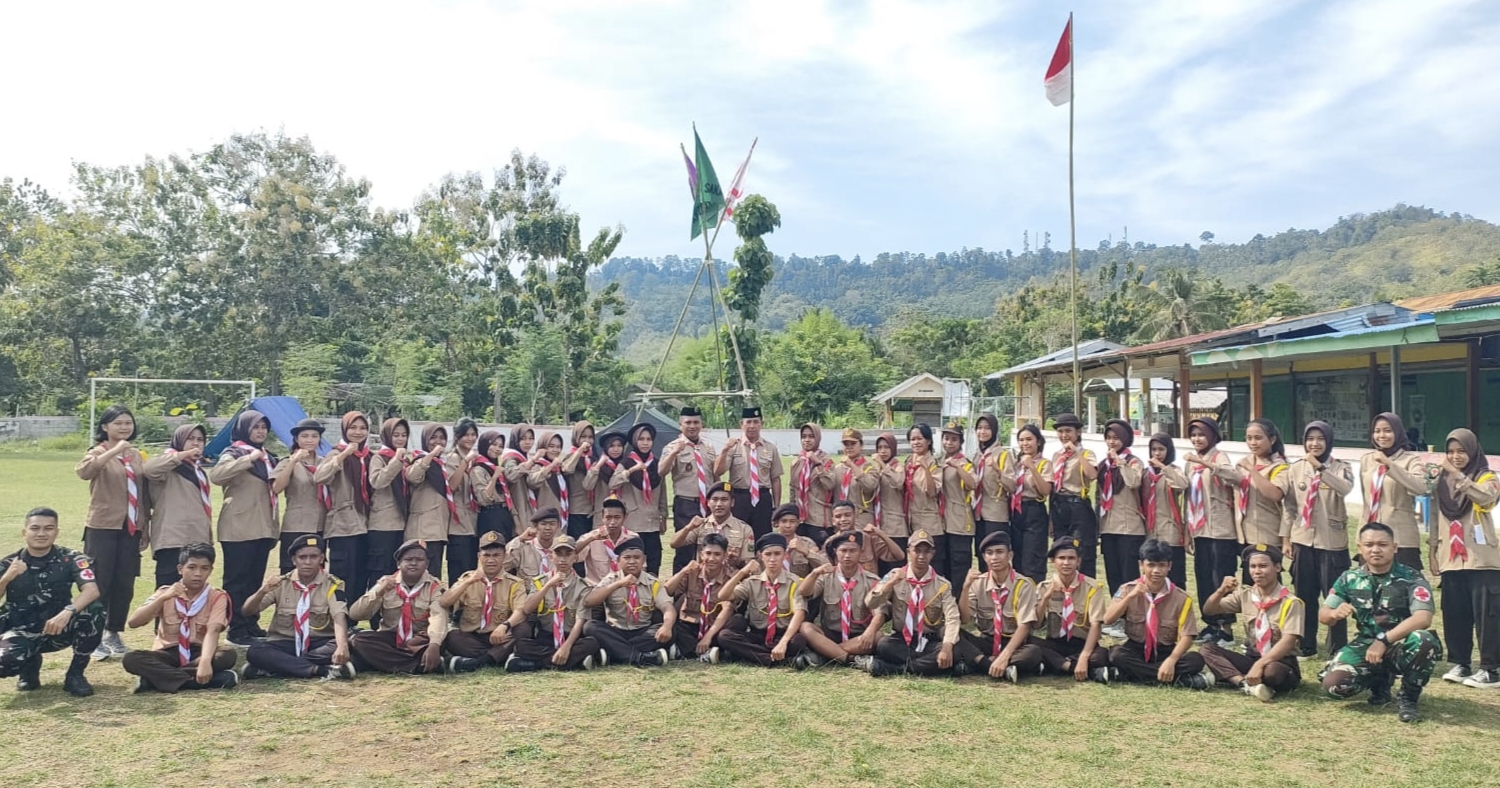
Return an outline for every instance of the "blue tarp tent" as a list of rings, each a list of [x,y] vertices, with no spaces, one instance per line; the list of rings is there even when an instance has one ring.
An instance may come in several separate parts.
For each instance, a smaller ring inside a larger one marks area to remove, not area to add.
[[[301,420],[307,418],[307,414],[295,398],[287,396],[258,397],[237,411],[234,418],[209,441],[204,451],[204,456],[214,461],[230,446],[233,427],[240,413],[247,409],[257,410],[266,415],[270,423],[272,433],[278,437],[285,446],[293,446],[292,428]],[[325,454],[332,450],[332,444],[325,438],[320,445],[319,454]]]

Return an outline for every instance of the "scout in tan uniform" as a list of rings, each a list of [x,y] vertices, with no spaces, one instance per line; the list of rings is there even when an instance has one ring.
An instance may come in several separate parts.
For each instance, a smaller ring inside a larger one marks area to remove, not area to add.
[[[596,586],[608,575],[619,570],[618,546],[626,540],[638,536],[623,526],[625,518],[625,504],[617,498],[610,497],[603,501],[599,521],[601,525],[576,543],[577,560],[585,566],[586,578],[590,584]]]
[[[478,426],[471,418],[461,418],[454,426],[453,441],[443,456],[443,468],[457,514],[450,518],[446,545],[447,577],[450,582],[462,575],[477,568],[478,516],[481,508],[469,474],[477,455]]]
[[[519,533],[529,526],[531,513],[538,508],[536,492],[530,488],[527,479],[532,467],[536,434],[533,428],[526,424],[518,424],[513,427],[500,459],[502,479],[508,490],[507,498],[512,506],[513,533]]]
[[[247,680],[263,676],[354,679],[356,671],[350,660],[347,608],[342,598],[345,586],[340,579],[324,571],[325,552],[323,539],[311,534],[290,547],[294,568],[291,573],[271,578],[243,604],[248,614],[258,616],[268,605],[276,608],[266,640],[255,642],[248,650],[241,678]]]
[[[145,462],[144,475],[149,487],[152,509],[148,531],[150,544],[155,560],[155,586],[160,587],[173,584],[180,576],[177,568],[181,548],[188,544],[213,541],[210,489],[207,475],[199,464],[206,441],[206,432],[202,426],[195,424],[183,424],[174,431],[170,446],[164,453]]]
[[[498,533],[491,532],[480,538],[478,568],[462,575],[438,602],[444,610],[459,613],[458,629],[450,629],[443,642],[444,648],[451,655],[446,666],[449,673],[464,673],[503,664],[514,648],[513,613],[524,620],[525,602],[531,584],[505,570],[508,560],[506,545]]]
[[[1035,582],[1040,582],[1046,574],[1046,558],[1049,541],[1050,522],[1046,504],[1053,488],[1051,466],[1043,456],[1045,441],[1040,429],[1028,423],[1016,431],[1018,451],[1007,456],[1000,466],[1001,480],[1010,498],[1010,533],[1017,569]]]
[[[1423,569],[1420,527],[1415,497],[1429,492],[1424,463],[1415,453],[1400,417],[1396,413],[1386,412],[1373,419],[1371,430],[1373,451],[1366,453],[1360,461],[1360,481],[1365,513],[1364,522],[1380,522],[1389,526],[1396,534],[1398,548],[1396,560],[1419,571]]]
[[[1119,586],[1138,575],[1136,571],[1140,546],[1146,539],[1145,517],[1141,507],[1141,489],[1144,473],[1144,463],[1130,452],[1134,437],[1132,427],[1121,419],[1111,419],[1105,423],[1104,432],[1108,455],[1097,465],[1099,529],[1107,582],[1112,596]]]
[[[638,536],[633,536],[616,545],[620,570],[607,575],[585,598],[585,606],[604,609],[604,620],[587,620],[582,634],[591,637],[600,644],[603,665],[611,663],[639,666],[663,666],[670,659],[667,647],[671,642],[676,619],[676,609],[663,584],[653,575],[645,571],[646,554],[644,545]]]
[[[713,644],[722,626],[719,622],[719,593],[729,582],[733,574],[726,560],[728,541],[718,533],[707,533],[698,544],[696,551],[697,557],[666,582],[666,592],[677,601],[678,617],[674,628],[672,654],[674,658],[689,658],[696,657],[702,661],[715,664],[719,661],[719,651]]]
[[[1238,490],[1236,498],[1239,521],[1238,539],[1245,544],[1267,544],[1280,545],[1286,555],[1291,548],[1290,534],[1286,527],[1290,521],[1285,515],[1289,511],[1295,515],[1302,504],[1301,498],[1287,495],[1289,466],[1284,457],[1280,436],[1271,422],[1252,422],[1246,428],[1246,443],[1252,452],[1234,465]],[[1247,568],[1242,566],[1242,580],[1248,580]],[[1331,441],[1327,441],[1324,448],[1331,451]]]
[[[1288,468],[1281,483],[1285,491],[1286,527],[1293,552],[1292,573],[1296,595],[1308,610],[1318,610],[1321,598],[1351,564],[1348,548],[1346,495],[1353,491],[1354,471],[1347,462],[1332,458],[1333,430],[1326,422],[1312,421],[1304,428],[1303,439],[1305,455]],[[1319,622],[1315,616],[1304,616],[1304,628],[1301,632],[1301,655],[1310,656],[1317,652]],[[1329,628],[1329,655],[1334,655],[1348,643],[1347,625],[1341,621]]]
[[[559,513],[563,521],[567,519],[563,503],[569,494],[561,463],[563,440],[561,434],[548,430],[540,434],[532,460],[532,468],[525,479],[535,498],[534,512],[543,509],[552,509]]]
[[[1066,537],[1055,542],[1048,551],[1055,573],[1044,583],[1039,585],[1037,595],[1037,628],[1029,641],[1039,649],[1044,672],[1060,675],[1072,675],[1078,682],[1090,679],[1106,684],[1110,679],[1108,650],[1099,646],[1109,596],[1103,583],[1078,572],[1079,559],[1075,540]]]
[[[670,545],[677,554],[692,556],[709,535],[718,535],[726,540],[728,553],[726,560],[731,570],[737,570],[754,557],[754,536],[750,526],[732,515],[732,491],[728,482],[714,482],[710,489],[708,500],[710,514],[706,517],[695,516],[677,527]]]
[[[932,560],[934,574],[940,574],[936,568],[946,561],[945,523],[939,503],[942,498],[942,469],[935,455],[931,427],[921,422],[909,429],[907,438],[911,451],[902,465],[903,487],[903,503],[906,521],[912,532],[923,530],[935,544],[936,552]]]
[[[534,578],[552,575],[557,560],[553,555],[553,546],[561,528],[561,517],[557,509],[540,509],[534,513],[531,526],[509,543],[504,561],[506,571],[513,573],[529,585]]]
[[[882,531],[905,551],[910,531],[905,508],[905,479],[904,470],[898,459],[898,446],[896,436],[888,432],[877,437],[875,456],[872,461],[876,464],[877,492],[874,508],[875,520]],[[882,575],[891,570],[905,565],[904,561],[891,566],[881,565],[878,572]]]
[[[780,505],[774,512],[774,532],[782,536],[786,542],[782,558],[783,570],[799,578],[805,577],[816,567],[827,562],[827,558],[819,546],[808,537],[800,535],[800,516],[795,504],[788,503]]]
[[[287,551],[305,535],[322,535],[331,503],[331,493],[327,485],[316,482],[316,474],[320,460],[319,453],[325,428],[319,420],[308,418],[298,422],[291,430],[294,440],[294,449],[291,455],[277,465],[272,474],[272,491],[282,496],[280,532],[280,570],[283,574],[293,569]]]
[[[259,411],[245,410],[236,418],[231,434],[233,442],[208,473],[210,483],[223,487],[223,499],[217,524],[217,534],[223,559],[223,587],[232,599],[247,599],[264,582],[269,554],[276,544],[279,531],[277,516],[277,495],[273,489],[272,475],[278,460],[263,447],[269,433],[269,420]],[[242,609],[232,610],[227,638],[232,642],[247,643],[266,634],[254,617],[245,616]]]
[[[1005,679],[1015,684],[1021,675],[1033,675],[1040,672],[1042,661],[1041,649],[1028,641],[1037,620],[1037,587],[1031,580],[1013,569],[1008,534],[997,531],[988,535],[979,547],[988,571],[969,570],[964,586],[957,598],[963,625],[975,625],[978,635],[962,629],[960,636],[974,651],[973,672],[983,672],[993,679]]]
[[[448,441],[447,428],[440,424],[429,424],[423,429],[422,442],[425,453],[418,453],[406,471],[406,476],[411,492],[405,536],[407,543],[420,540],[428,554],[428,566],[440,573],[450,526],[458,520],[458,502],[451,485],[443,458]]]
[[[372,497],[368,519],[367,547],[366,588],[351,589],[352,594],[360,594],[382,576],[393,573],[396,569],[392,556],[403,540],[410,499],[410,485],[406,480],[405,473],[413,455],[408,446],[411,428],[405,419],[389,418],[381,424],[381,446],[370,459],[369,476]]]
[[[994,414],[984,413],[976,417],[974,429],[978,453],[974,460],[974,474],[978,483],[973,499],[973,508],[975,523],[975,540],[982,541],[990,532],[1003,531],[1009,534],[1010,504],[1008,492],[1001,483],[1001,476],[1007,470],[1004,466],[1007,460],[1012,460],[1005,444],[999,440],[1000,433],[998,420]]]
[[[489,430],[480,434],[476,443],[474,455],[468,471],[469,487],[479,508],[476,523],[476,536],[480,538],[487,533],[499,533],[504,541],[508,541],[515,536],[512,505],[508,498],[509,488],[505,485],[499,463],[505,448],[504,434],[497,430]]]
[[[963,430],[956,422],[948,422],[942,430],[941,493],[939,504],[940,515],[944,524],[943,544],[934,567],[938,573],[948,577],[966,577],[974,561],[974,493],[980,482],[974,474],[974,463],[962,453]]]
[[[1189,436],[1195,450],[1184,455],[1184,472],[1188,479],[1184,505],[1189,540],[1188,551],[1194,554],[1194,578],[1200,606],[1225,576],[1236,573],[1240,549],[1235,518],[1235,490],[1243,476],[1217,447],[1221,440],[1221,433],[1216,420],[1204,417],[1189,422]],[[1222,642],[1233,642],[1232,636],[1226,629],[1233,626],[1233,617],[1220,615],[1204,618],[1204,639],[1211,637]],[[1265,436],[1264,427],[1252,427],[1247,427],[1247,441],[1253,428]]]
[[[1446,455],[1437,484],[1438,525],[1429,533],[1432,566],[1440,573],[1445,642],[1453,668],[1442,678],[1476,688],[1500,687],[1500,618],[1496,612],[1496,601],[1500,596],[1500,547],[1491,513],[1500,497],[1500,481],[1491,470],[1476,434],[1463,428],[1450,431],[1446,441]],[[1480,670],[1470,673],[1470,661],[1477,640]]]
[[[863,436],[859,430],[847,427],[842,434],[842,455],[835,461],[832,473],[835,486],[833,499],[853,501],[856,508],[855,514],[857,526],[861,528],[865,525],[878,522],[875,511],[879,504],[879,470],[874,462],[864,455]]]
[[[514,652],[505,664],[506,672],[526,672],[547,667],[558,669],[593,669],[599,658],[600,644],[594,639],[583,634],[584,619],[579,616],[588,612],[583,602],[593,586],[574,572],[575,544],[570,536],[560,534],[553,545],[557,563],[550,575],[533,579],[534,589],[522,604],[522,611],[535,620],[529,626],[519,627]],[[514,613],[511,620],[516,625],[520,624]]]
[[[967,665],[978,657],[972,647],[960,639],[961,617],[951,584],[931,570],[931,561],[936,549],[932,537],[921,529],[910,534],[907,550],[908,563],[905,568],[891,572],[868,592],[865,602],[870,611],[878,611],[892,622],[894,632],[879,639],[870,669],[872,677],[906,673],[920,675],[962,675],[967,672]]]
[[[574,423],[570,433],[572,447],[560,460],[569,500],[568,515],[566,526],[566,534],[576,540],[593,530],[593,521],[598,502],[595,487],[587,483],[588,474],[595,462],[594,455],[595,427],[585,419]]]
[[[1145,515],[1147,538],[1154,538],[1171,546],[1173,553],[1173,568],[1169,578],[1180,587],[1187,587],[1186,572],[1188,548],[1191,542],[1187,534],[1181,491],[1187,490],[1188,478],[1175,466],[1176,450],[1172,437],[1165,432],[1152,434],[1149,442],[1150,454],[1142,484],[1142,504]]]
[[[623,459],[627,436],[618,432],[608,432],[599,435],[598,440],[603,453],[587,472],[584,481],[585,487],[593,491],[595,504],[594,517],[602,516],[604,503],[612,497],[618,500],[617,486],[612,483],[616,472]]]
[[[833,533],[824,544],[823,550],[831,559],[832,555],[829,545],[834,536],[841,536],[857,532],[862,535],[857,541],[860,547],[858,560],[862,567],[873,573],[877,571],[879,566],[886,563],[905,563],[905,553],[897,543],[886,535],[873,523],[867,523],[857,531],[856,508],[854,503],[846,500],[834,502],[833,509]]]
[[[714,463],[714,473],[716,478],[726,473],[734,491],[734,516],[750,524],[757,537],[770,532],[772,527],[772,510],[781,503],[783,468],[779,451],[775,445],[761,439],[762,416],[760,407],[747,407],[742,410],[742,437],[730,438]]]
[[[758,538],[756,545],[757,558],[739,570],[719,592],[719,601],[728,604],[719,613],[717,645],[735,659],[767,667],[785,663],[801,654],[807,645],[801,631],[806,615],[806,600],[797,591],[800,579],[782,568],[787,546],[787,539],[777,532]]]
[[[627,433],[627,446],[629,453],[616,471],[611,482],[626,507],[625,526],[637,534],[646,552],[646,569],[653,574],[659,571],[662,557],[661,531],[664,527],[667,509],[667,496],[653,451],[656,428],[645,422],[633,425]]]
[[[341,420],[342,441],[319,465],[313,480],[327,487],[331,501],[324,530],[330,572],[355,589],[364,589],[367,584],[366,570],[368,550],[368,522],[372,493],[369,483],[369,466],[372,455],[368,445],[369,423],[365,415],[356,411],[344,414]]]
[[[684,406],[679,413],[678,424],[681,435],[666,446],[658,465],[659,476],[670,476],[672,484],[672,517],[674,532],[673,546],[674,550],[673,573],[680,572],[693,558],[694,550],[677,548],[676,534],[683,532],[695,518],[706,518],[709,514],[709,493],[717,483],[718,475],[713,472],[718,453],[702,436],[702,412],[696,407]]]
[[[1212,594],[1205,606],[1205,612],[1216,614],[1242,613],[1247,617],[1245,650],[1243,654],[1217,643],[1203,644],[1199,653],[1217,681],[1236,687],[1263,702],[1270,702],[1274,696],[1294,690],[1301,680],[1298,647],[1306,607],[1280,581],[1283,556],[1274,546],[1259,544],[1246,547],[1245,562],[1251,574],[1252,585],[1243,586],[1235,576],[1225,577],[1219,589]]]
[[[1191,598],[1169,580],[1171,553],[1169,546],[1155,540],[1149,540],[1141,547],[1139,564],[1142,577],[1121,586],[1105,614],[1105,626],[1124,618],[1127,640],[1110,651],[1110,677],[1134,682],[1172,684],[1198,689],[1207,689],[1215,683],[1212,674],[1206,672],[1202,657],[1190,649],[1198,629]]]
[[[439,602],[446,590],[442,582],[428,573],[428,554],[426,546],[418,540],[408,540],[398,549],[394,556],[398,567],[397,573],[381,577],[373,587],[350,606],[349,615],[353,620],[365,620],[380,612],[380,629],[357,633],[351,640],[351,657],[358,670],[406,674],[436,673],[442,670],[441,648],[449,627],[449,613]]]
[[[134,629],[157,621],[156,637],[151,650],[133,650],[123,657],[122,666],[127,673],[138,676],[133,692],[151,690],[172,694],[184,689],[223,689],[237,686],[238,676],[232,671],[238,655],[233,649],[222,649],[218,637],[228,626],[231,602],[229,594],[208,584],[217,555],[212,547],[204,542],[186,545],[180,552],[180,580],[172,585],[159,588],[128,618],[127,625]]]
[[[829,660],[864,671],[871,669],[874,651],[885,619],[882,611],[871,611],[865,604],[865,598],[881,578],[860,563],[864,542],[880,532],[871,522],[862,533],[849,529],[836,531],[825,544],[825,550],[833,562],[819,566],[802,583],[798,591],[805,599],[819,599],[821,612],[817,619],[804,622],[801,632],[809,648],[794,663],[795,667],[815,666]]]
[[[800,450],[790,469],[787,482],[787,495],[784,499],[796,505],[804,528],[799,531],[819,544],[826,538],[831,524],[830,504],[836,483],[832,462],[821,448],[822,430],[819,425],[809,422],[799,428]]]
[[[143,455],[130,443],[137,435],[132,413],[121,405],[111,405],[102,413],[93,435],[95,444],[74,468],[78,477],[89,482],[90,500],[85,520],[84,552],[92,558],[101,602],[106,610],[105,633],[92,658],[102,659],[125,654],[127,650],[119,634],[124,629],[134,593],[135,578],[140,574],[142,539],[148,524],[150,508]]]
[[[1092,451],[1082,448],[1080,441],[1082,422],[1076,414],[1064,413],[1054,418],[1054,428],[1061,446],[1053,455],[1051,463],[1053,485],[1050,500],[1051,529],[1053,538],[1071,536],[1079,541],[1080,571],[1089,576],[1097,576],[1096,568],[1098,537],[1098,525],[1094,510],[1089,500],[1089,488],[1098,475],[1098,460]]]

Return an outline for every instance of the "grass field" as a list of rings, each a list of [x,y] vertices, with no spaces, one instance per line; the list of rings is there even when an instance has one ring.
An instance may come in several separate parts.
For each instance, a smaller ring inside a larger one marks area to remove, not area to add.
[[[1412,726],[1396,722],[1393,706],[1373,711],[1363,702],[1326,701],[1312,690],[1317,663],[1304,662],[1305,688],[1267,706],[1233,692],[1084,684],[1048,677],[1005,686],[982,679],[875,679],[843,668],[803,672],[679,663],[660,670],[616,668],[585,673],[478,674],[450,677],[363,677],[349,684],[258,680],[228,692],[134,695],[116,660],[96,665],[88,671],[98,694],[80,701],[60,690],[65,656],[48,656],[41,691],[22,694],[0,685],[0,779],[5,784],[105,786],[298,785],[366,786],[393,784],[719,786],[926,786],[1048,784],[1063,786],[1204,785],[1352,786],[1397,779],[1408,785],[1495,785],[1494,753],[1500,740],[1500,695],[1435,681],[1423,699],[1424,720]],[[78,546],[87,487],[72,474],[73,455],[0,452],[0,549],[19,549],[22,514],[32,506],[47,504],[62,512],[64,545]],[[131,647],[149,647],[147,629],[125,634]]]

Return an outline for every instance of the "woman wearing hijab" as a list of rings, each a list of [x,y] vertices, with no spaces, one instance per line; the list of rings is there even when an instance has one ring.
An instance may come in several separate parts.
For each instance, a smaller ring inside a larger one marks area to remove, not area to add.
[[[977,443],[977,453],[974,459],[974,470],[977,486],[974,496],[975,542],[980,544],[990,532],[1004,531],[1009,535],[1009,496],[1000,481],[1001,476],[1009,470],[1003,465],[1010,457],[1003,442],[999,441],[1000,433],[998,419],[993,413],[983,413],[976,418],[974,430]]]
[[[592,492],[594,503],[594,515],[596,520],[601,516],[604,502],[614,496],[620,486],[614,483],[617,471],[624,461],[627,436],[623,433],[612,431],[597,435],[597,439],[603,455],[593,464],[585,478],[585,487]]]
[[[1139,552],[1146,539],[1145,517],[1141,505],[1141,491],[1145,464],[1131,452],[1135,433],[1129,423],[1120,419],[1111,419],[1103,425],[1107,455],[1097,464],[1099,529],[1107,583],[1111,596],[1125,583],[1140,576]]]
[[[273,475],[278,459],[264,448],[270,427],[269,419],[257,410],[244,410],[236,419],[231,430],[232,443],[208,474],[210,482],[223,488],[223,499],[217,524],[224,589],[234,602],[227,637],[231,642],[248,643],[250,638],[263,638],[266,634],[256,619],[244,615],[241,605],[264,584],[269,554],[276,545],[278,534],[278,496],[273,487]]]
[[[1037,425],[1025,424],[1016,431],[1017,449],[1002,463],[1006,470],[1002,482],[1010,497],[1010,524],[1012,548],[1018,571],[1039,583],[1046,577],[1050,522],[1046,503],[1052,491],[1052,475],[1050,465],[1043,455],[1046,440]]]
[[[505,435],[497,430],[489,430],[480,434],[476,443],[475,454],[469,470],[469,484],[479,508],[476,529],[476,536],[482,540],[484,534],[494,532],[500,534],[504,542],[508,543],[514,536],[514,523],[507,499],[507,488],[503,482],[499,462],[505,448]]]
[[[662,554],[661,531],[665,522],[668,502],[653,450],[656,428],[648,423],[636,423],[627,432],[627,454],[611,480],[626,508],[625,528],[637,534],[645,545],[647,571],[653,574],[659,573]]]
[[[1245,441],[1250,453],[1234,466],[1237,475],[1237,511],[1239,516],[1238,539],[1244,545],[1266,544],[1279,546],[1285,556],[1294,556],[1290,535],[1285,526],[1288,521],[1284,515],[1284,503],[1290,506],[1291,497],[1286,494],[1291,485],[1283,442],[1275,424],[1268,419],[1254,419],[1246,426]],[[1248,566],[1243,566],[1241,581],[1249,584]],[[1331,442],[1326,442],[1327,450],[1331,453]]]
[[[122,405],[110,405],[100,416],[94,432],[94,445],[74,468],[79,478],[89,482],[90,500],[85,520],[84,551],[92,560],[101,601],[106,609],[105,633],[93,656],[97,660],[125,654],[127,650],[120,636],[131,610],[135,580],[140,572],[141,554],[150,508],[143,455],[131,444],[137,434],[133,414]]]
[[[1364,522],[1381,522],[1393,529],[1396,535],[1397,561],[1419,571],[1423,568],[1420,531],[1415,496],[1427,495],[1428,489],[1423,462],[1411,449],[1410,441],[1400,417],[1396,413],[1387,412],[1379,415],[1372,421],[1371,440],[1374,450],[1363,455],[1360,462],[1360,484],[1365,513]]]
[[[596,505],[594,488],[585,482],[594,463],[593,450],[595,427],[589,421],[578,421],[571,428],[572,447],[561,461],[563,476],[567,486],[569,502],[565,532],[576,540],[593,530],[594,512]]]
[[[1284,502],[1293,550],[1292,572],[1294,589],[1307,610],[1317,609],[1320,598],[1350,566],[1345,498],[1354,489],[1354,471],[1347,462],[1332,457],[1334,434],[1330,425],[1322,420],[1307,423],[1303,433],[1304,457],[1291,464],[1286,473]],[[1318,622],[1316,616],[1306,616],[1300,645],[1303,656],[1317,654]],[[1329,654],[1331,658],[1348,643],[1347,622],[1342,621],[1329,627]]]
[[[203,425],[183,424],[175,429],[168,449],[160,455],[147,460],[144,467],[152,504],[149,532],[149,540],[155,561],[155,587],[171,586],[179,580],[179,552],[184,545],[213,542],[210,485],[200,462],[207,437]]]
[[[294,452],[277,466],[272,475],[272,491],[282,496],[280,535],[280,571],[284,574],[294,570],[289,548],[308,535],[322,534],[331,505],[331,493],[328,487],[315,481],[324,427],[317,419],[307,418],[299,421],[292,429]]]
[[[1436,491],[1440,520],[1429,534],[1430,560],[1441,576],[1441,604],[1448,657],[1454,667],[1442,678],[1476,688],[1500,688],[1500,555],[1495,527],[1490,512],[1500,499],[1500,481],[1490,469],[1479,440],[1473,431],[1461,428],[1449,433]],[[1480,670],[1471,673],[1471,662],[1477,635]]]
[[[411,494],[405,532],[405,541],[418,540],[424,542],[430,570],[435,578],[441,571],[442,561],[447,543],[450,525],[458,519],[458,504],[449,481],[443,459],[448,442],[448,429],[442,424],[433,423],[426,426],[421,433],[422,450],[414,455],[414,459],[406,471],[406,479],[410,486]]]
[[[905,550],[910,532],[904,509],[904,487],[905,477],[898,459],[898,445],[896,436],[889,431],[878,435],[873,459],[878,470],[878,481],[874,507],[876,523],[884,534]],[[882,576],[887,572],[905,564],[900,562],[878,562],[879,570]]]
[[[367,523],[366,588],[350,590],[359,595],[382,577],[393,574],[396,570],[394,554],[403,541],[409,505],[409,485],[404,476],[413,455],[408,447],[411,431],[409,423],[403,418],[388,418],[381,425],[380,434],[381,448],[370,457],[368,476],[371,498]]]
[[[545,429],[539,435],[532,458],[532,469],[527,475],[527,485],[535,496],[538,511],[549,508],[557,509],[562,523],[567,524],[567,511],[572,505],[571,499],[564,506],[564,499],[567,495],[566,481],[562,476],[562,467],[559,460],[562,455],[563,439],[561,434]]]
[[[1228,456],[1217,448],[1223,436],[1216,420],[1206,417],[1189,421],[1189,438],[1195,450],[1184,455],[1184,473],[1189,483],[1184,495],[1184,513],[1189,539],[1189,551],[1195,554],[1194,569],[1195,581],[1200,607],[1221,583],[1223,577],[1235,574],[1241,552],[1235,518],[1235,491],[1243,476],[1230,462]],[[1234,615],[1216,616],[1205,615],[1199,640],[1206,641],[1210,638],[1232,645],[1233,637],[1227,630],[1234,622]]]
[[[787,473],[787,496],[781,499],[797,505],[800,522],[798,532],[819,545],[832,530],[831,516],[834,491],[837,485],[832,462],[821,448],[823,432],[820,425],[808,421],[799,427],[799,451]]]
[[[512,429],[500,462],[503,483],[508,487],[516,536],[530,527],[532,513],[540,508],[536,499],[535,491],[530,488],[527,478],[532,468],[532,454],[535,444],[535,431],[531,425],[517,424]]]
[[[1188,478],[1175,466],[1176,450],[1172,437],[1163,431],[1152,435],[1149,442],[1149,456],[1141,488],[1143,508],[1145,515],[1147,538],[1153,538],[1171,546],[1173,551],[1173,562],[1168,578],[1179,587],[1186,587],[1187,548],[1189,543],[1183,513],[1183,502],[1181,492],[1187,488]]]
[[[473,419],[465,417],[458,420],[454,427],[452,444],[444,456],[444,469],[457,509],[457,517],[450,522],[448,533],[447,566],[449,582],[456,582],[463,574],[478,569],[478,517],[480,506],[470,478],[469,472],[477,455],[478,427]]]
[[[326,554],[330,573],[345,583],[346,589],[365,589],[366,583],[368,544],[368,520],[373,496],[369,478],[372,455],[368,445],[369,421],[363,413],[349,412],[341,418],[342,441],[320,464],[313,479],[328,489],[331,505],[325,524]]]

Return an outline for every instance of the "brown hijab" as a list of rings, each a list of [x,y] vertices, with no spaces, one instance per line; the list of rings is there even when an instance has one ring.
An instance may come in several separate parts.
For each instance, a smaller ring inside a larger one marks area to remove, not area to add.
[[[1476,434],[1467,428],[1458,428],[1449,433],[1445,442],[1445,450],[1448,443],[1457,442],[1468,455],[1468,462],[1462,470],[1464,476],[1471,481],[1476,481],[1488,468],[1488,462]],[[1445,472],[1437,485],[1438,501],[1441,513],[1451,521],[1459,520],[1472,509],[1472,501],[1458,490],[1457,483]]]
[[[389,460],[394,461],[396,454],[396,450],[394,446],[394,429],[398,426],[405,426],[408,436],[408,450],[411,442],[411,429],[409,424],[405,419],[397,417],[385,419],[380,428],[380,434],[382,446],[378,453]],[[409,513],[410,490],[404,472],[397,474],[390,487],[398,511],[404,519]]]
[[[1104,434],[1114,434],[1122,443],[1122,450],[1127,450],[1133,445],[1134,431],[1128,423],[1120,419],[1111,419],[1104,424]],[[1112,467],[1107,457],[1099,463],[1097,468],[1104,481],[1100,482],[1109,484],[1114,495],[1122,492],[1124,488],[1123,474],[1118,467]]]
[[[174,430],[170,443],[170,448],[176,452],[184,451],[188,439],[195,432],[201,433],[206,443],[207,437],[205,428],[198,424],[182,424]],[[199,475],[200,471],[196,464],[179,463],[175,469],[176,473],[197,487],[200,482]]]
[[[360,445],[357,451],[343,460],[343,474],[349,481],[354,492],[353,503],[357,512],[362,515],[368,515],[371,493],[368,475],[369,446],[367,437]],[[341,431],[346,445],[348,440],[348,430],[357,421],[364,421],[368,432],[369,420],[362,412],[353,411],[343,415],[341,419]]]
[[[1410,440],[1400,416],[1392,412],[1385,412],[1378,415],[1372,420],[1371,429],[1372,434],[1374,425],[1384,420],[1395,434],[1394,443],[1389,449],[1379,449],[1387,456],[1392,456],[1411,447]],[[1374,446],[1373,437],[1372,438],[1372,446]]]
[[[429,465],[424,479],[437,491],[447,495],[448,489],[445,472],[442,464],[444,460],[439,453]],[[429,442],[436,433],[442,432],[446,440],[449,431],[445,425],[438,423],[431,423],[423,430],[421,438],[422,451],[430,453]],[[445,445],[444,452],[449,447]]]

